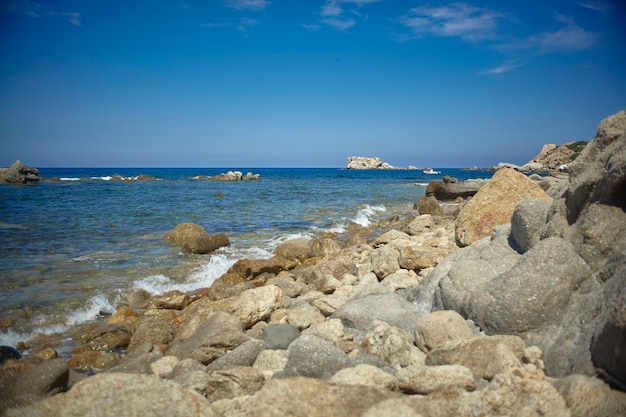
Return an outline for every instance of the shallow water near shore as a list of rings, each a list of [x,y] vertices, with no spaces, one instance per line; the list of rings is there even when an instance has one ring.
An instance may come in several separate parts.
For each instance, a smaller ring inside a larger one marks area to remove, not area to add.
[[[235,169],[262,175],[259,180],[228,182],[194,180],[195,176],[217,175],[232,169],[206,168],[165,169],[149,168],[124,169],[116,168],[60,169],[42,168],[39,176],[61,180],[43,182],[35,186],[0,186],[0,345],[13,346],[37,334],[65,333],[69,328],[113,312],[124,297],[135,289],[143,289],[153,294],[160,294],[173,289],[188,291],[208,286],[240,258],[269,258],[277,245],[294,237],[312,237],[324,232],[342,232],[355,225],[364,226],[395,214],[417,213],[411,207],[422,196],[429,181],[449,175],[460,180],[492,177],[492,172],[442,169],[440,175],[428,175],[419,170],[356,171],[340,169]],[[201,224],[210,233],[224,232],[232,244],[209,255],[186,255],[160,238],[164,233],[183,221]],[[155,180],[139,181],[115,181],[114,174],[133,180],[140,174],[153,176]]]

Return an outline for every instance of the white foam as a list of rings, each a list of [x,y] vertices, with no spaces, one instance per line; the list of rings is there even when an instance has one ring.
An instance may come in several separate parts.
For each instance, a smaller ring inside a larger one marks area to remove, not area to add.
[[[90,298],[85,304],[84,308],[72,311],[64,316],[57,319],[53,316],[45,315],[39,315],[32,317],[31,322],[36,325],[29,332],[19,333],[12,329],[9,329],[5,332],[0,332],[0,345],[16,346],[19,341],[27,341],[39,334],[48,335],[63,333],[67,331],[70,327],[82,324],[95,319],[103,313],[112,314],[115,310],[115,305],[119,301],[116,299],[112,304],[105,295],[101,294]]]
[[[387,211],[384,206],[374,206],[366,205],[363,209],[359,210],[356,216],[352,221],[357,224],[362,225],[360,226],[364,227],[368,226],[371,222],[371,218],[378,213]]]
[[[80,178],[72,177],[61,177],[60,180],[63,181],[80,181]]]
[[[153,295],[160,295],[170,291],[177,290],[183,292],[189,292],[201,288],[210,287],[214,281],[226,272],[237,260],[230,258],[223,254],[212,255],[207,264],[204,265],[191,273],[183,283],[179,283],[166,276],[161,274],[149,276],[133,283],[133,288],[144,290]]]

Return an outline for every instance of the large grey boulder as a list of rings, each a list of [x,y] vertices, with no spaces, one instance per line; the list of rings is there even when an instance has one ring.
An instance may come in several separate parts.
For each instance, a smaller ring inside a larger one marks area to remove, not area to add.
[[[570,167],[570,182],[566,192],[549,204],[523,201],[515,208],[511,226],[496,228],[491,235],[453,254],[438,264],[419,287],[406,293],[421,306],[429,305],[434,309],[451,309],[472,320],[488,334],[515,334],[524,338],[527,344],[538,346],[544,353],[546,375],[557,377],[577,373],[592,375],[597,373],[615,386],[626,387],[624,336],[626,328],[623,309],[626,274],[624,263],[626,256],[626,112],[623,111],[601,122],[595,137]]]
[[[35,184],[39,182],[40,178],[38,175],[38,169],[24,165],[21,161],[18,160],[8,168],[0,168],[0,184],[4,183],[9,184]]]

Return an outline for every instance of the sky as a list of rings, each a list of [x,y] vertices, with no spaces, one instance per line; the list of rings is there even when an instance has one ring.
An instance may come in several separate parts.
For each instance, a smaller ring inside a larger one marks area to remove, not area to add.
[[[626,107],[626,3],[622,0],[431,1],[397,0],[165,0],[115,2],[100,0],[0,0],[0,166],[8,166],[17,160],[34,167],[344,167],[349,156],[378,157],[396,167],[489,167],[502,162],[524,164],[538,154],[544,144],[592,139],[600,120]]]

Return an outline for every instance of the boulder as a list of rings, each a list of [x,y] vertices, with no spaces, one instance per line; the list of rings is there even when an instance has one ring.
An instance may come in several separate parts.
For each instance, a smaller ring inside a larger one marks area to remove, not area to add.
[[[206,417],[219,415],[207,399],[192,390],[183,388],[180,384],[151,375],[110,373],[101,373],[85,379],[74,386],[69,392],[51,397],[24,408],[9,410],[6,415],[12,417],[42,417],[46,416],[71,417],[87,416],[96,414],[103,417],[112,417],[136,415],[142,415],[176,417]]]
[[[264,341],[256,339],[252,339],[234,348],[207,365],[206,371],[209,372],[218,371],[233,367],[249,367],[254,364],[259,353],[268,347]]]
[[[426,355],[418,349],[414,344],[413,336],[406,331],[382,321],[374,321],[372,329],[363,337],[361,344],[364,351],[383,360],[385,364],[393,368],[398,368],[416,365],[424,365]]]
[[[375,366],[367,364],[359,364],[358,366],[342,369],[330,378],[330,382],[340,384],[370,386],[386,390],[396,390],[398,386],[397,378],[392,375]]]
[[[175,340],[172,344],[168,353],[176,356],[180,359],[192,358],[203,364],[209,363],[250,339],[243,331],[243,326],[241,321],[234,315],[224,312],[214,312],[203,323],[198,326],[196,331],[188,338],[184,340]]]
[[[264,328],[262,339],[266,342],[269,349],[287,349],[289,345],[292,342],[300,336],[300,332],[297,327],[289,324],[280,324],[271,324]]]
[[[164,347],[162,350],[166,350],[169,343],[174,337],[175,331],[174,327],[167,322],[158,318],[153,318],[149,317],[144,320],[138,322],[128,345],[128,351],[131,352],[146,342]]]
[[[251,409],[249,415],[253,417],[281,417],[285,416],[300,417],[327,417],[331,416],[354,417],[360,417],[373,405],[386,399],[399,397],[399,395],[371,386],[358,385],[336,384],[313,378],[297,377],[298,378],[271,379],[254,397],[254,405]],[[388,415],[383,413],[378,415]]]
[[[344,352],[329,342],[319,337],[312,335],[302,335],[291,343],[288,349],[288,360],[283,370],[275,374],[273,378],[284,378],[298,376],[303,376],[324,379],[328,379],[341,369],[354,366],[358,363]]]
[[[281,244],[274,250],[274,254],[278,255],[290,260],[302,261],[313,256],[312,243],[310,239],[304,238],[295,238],[287,241]]]
[[[343,323],[345,327],[368,331],[376,320],[384,321],[393,326],[398,327],[412,334],[416,322],[420,314],[420,309],[415,304],[410,302],[405,298],[395,293],[386,293],[388,294],[371,295],[360,298],[353,299],[338,308],[330,317],[340,319]]]
[[[426,353],[433,349],[440,348],[445,342],[456,342],[473,336],[472,330],[462,316],[455,311],[447,310],[440,310],[421,317],[417,320],[415,328],[415,340],[416,344],[422,351]]]
[[[417,203],[414,204],[414,209],[417,209],[420,215],[424,215],[428,214],[434,216],[444,216],[444,211],[439,202],[433,195],[429,196],[423,196],[418,199]]]
[[[527,199],[519,202],[515,208],[511,220],[511,235],[522,253],[526,252],[540,241],[542,229],[546,222],[548,213],[551,203],[545,200]]]
[[[403,392],[410,395],[417,394],[426,395],[434,392],[459,388],[464,390],[471,391],[475,389],[476,385],[473,375],[469,368],[461,365],[447,365],[435,366],[414,365],[401,369],[397,372],[396,376],[398,383],[399,389]]]
[[[0,184],[35,184],[39,182],[40,178],[38,175],[38,169],[24,165],[21,161],[18,160],[8,168],[4,168],[0,169]]]
[[[207,381],[206,392],[206,397],[212,402],[222,399],[254,394],[264,386],[265,379],[261,371],[256,368],[248,366],[234,366],[218,371],[211,372]]]
[[[616,416],[622,416],[626,415],[626,393],[610,389],[610,387],[597,378],[574,374],[561,379],[554,380],[553,384],[564,398],[567,405],[571,412],[572,417],[593,417]]]
[[[515,207],[521,200],[528,198],[549,201],[553,201],[539,186],[520,173],[510,169],[498,170],[489,182],[477,192],[475,196],[461,209],[456,221],[455,233],[457,244],[461,246],[466,246],[482,238],[490,235],[494,227],[498,225],[509,223]]]
[[[61,359],[52,359],[30,368],[12,377],[5,379],[0,377],[0,414],[4,415],[3,412],[6,408],[23,406],[33,402],[41,400],[47,396],[51,396],[67,390],[69,378],[69,369],[65,360]]]
[[[425,197],[433,196],[439,201],[453,201],[459,197],[466,199],[475,195],[482,186],[486,184],[487,180],[468,180],[461,182],[444,178],[443,180],[435,180],[430,182],[427,187],[425,193]]]
[[[224,233],[215,234],[204,236],[195,236],[186,240],[184,245],[182,251],[186,253],[205,254],[213,252],[221,247],[230,246],[230,241]]]
[[[488,336],[467,338],[456,342],[449,342],[436,349],[432,350],[427,354],[425,364],[429,366],[448,365],[462,365],[470,369],[474,377],[490,380],[497,374],[516,368],[522,367],[521,360],[524,354],[524,343],[522,339],[516,336]]]
[[[213,303],[213,310],[226,311],[238,317],[246,329],[260,321],[269,318],[271,313],[276,310],[283,307],[283,291],[277,286],[269,285],[243,291],[239,296],[220,300]]]
[[[209,236],[205,229],[201,226],[197,224],[190,222],[186,223],[178,224],[170,231],[165,233],[162,238],[170,243],[184,245],[190,238],[196,237]]]

